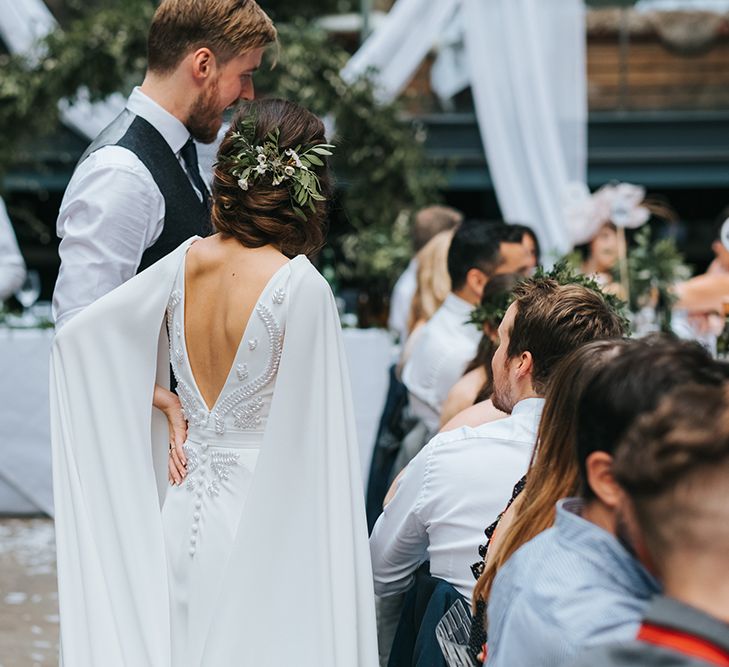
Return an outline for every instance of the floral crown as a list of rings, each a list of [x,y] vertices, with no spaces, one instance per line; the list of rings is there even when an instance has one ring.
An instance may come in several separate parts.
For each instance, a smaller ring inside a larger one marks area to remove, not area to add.
[[[627,304],[620,298],[606,291],[591,277],[578,272],[563,258],[556,263],[550,271],[539,266],[531,279],[537,280],[550,279],[555,281],[560,285],[575,284],[580,285],[602,296],[609,308],[619,316],[624,330],[628,330],[629,324],[626,313]],[[503,319],[508,308],[514,300],[515,296],[513,290],[499,295],[491,301],[480,305],[473,309],[467,324],[473,324],[481,328],[487,323],[493,327],[497,326]]]
[[[255,143],[256,120],[251,116],[240,122],[240,129],[231,135],[233,142],[232,154],[222,159],[217,163],[228,169],[230,174],[236,178],[238,185],[242,190],[247,191],[259,181],[266,179],[274,186],[285,184],[289,189],[293,211],[300,218],[306,222],[305,209],[316,212],[314,201],[324,201],[325,197],[321,193],[321,185],[318,177],[312,168],[325,166],[322,157],[333,155],[331,149],[335,148],[332,144],[324,143],[305,146],[298,145],[294,148],[287,148],[282,151],[279,146],[280,129],[276,128],[267,134],[265,139],[260,145]]]

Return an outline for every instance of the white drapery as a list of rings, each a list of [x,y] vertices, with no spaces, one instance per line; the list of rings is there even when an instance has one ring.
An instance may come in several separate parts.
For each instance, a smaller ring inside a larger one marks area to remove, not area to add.
[[[572,239],[563,218],[563,196],[571,182],[586,182],[587,103],[586,84],[585,8],[582,0],[444,0],[435,4],[427,0],[398,0],[379,30],[370,37],[344,68],[342,75],[350,81],[373,69],[381,100],[392,99],[407,85],[424,56],[435,46],[441,52],[434,68],[434,91],[452,94],[466,81],[461,68],[466,63],[482,140],[497,197],[505,220],[532,225],[546,250],[559,255],[569,249]],[[461,43],[453,39],[454,30],[460,30]]]

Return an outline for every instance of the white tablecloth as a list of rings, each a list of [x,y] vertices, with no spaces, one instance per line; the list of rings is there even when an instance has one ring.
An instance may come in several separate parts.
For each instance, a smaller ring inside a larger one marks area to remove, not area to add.
[[[51,459],[48,390],[49,354],[53,330],[20,330],[0,329],[0,513],[52,513]]]
[[[43,513],[52,515],[52,493],[48,393],[49,352],[53,334],[52,330],[9,330],[0,328],[0,514]],[[387,391],[388,369],[394,352],[390,335],[380,329],[363,330],[348,329],[344,331],[345,348],[349,362],[363,476],[364,481],[368,471],[377,427]]]

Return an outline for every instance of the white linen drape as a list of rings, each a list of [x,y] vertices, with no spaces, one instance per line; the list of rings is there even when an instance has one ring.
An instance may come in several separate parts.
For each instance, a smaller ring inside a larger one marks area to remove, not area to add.
[[[586,182],[586,128],[587,124],[585,18],[584,0],[445,0],[435,3],[424,0],[398,0],[378,30],[367,40],[342,71],[345,80],[352,80],[372,69],[381,99],[392,99],[405,87],[425,55],[434,47],[444,46],[434,68],[434,89],[453,93],[464,82],[462,72],[453,72],[457,84],[447,86],[447,71],[460,63],[467,63],[481,136],[499,204],[506,220],[528,224],[535,229],[546,251],[557,254],[566,251],[572,242],[562,214],[564,192],[570,182]],[[453,38],[452,31],[460,25],[462,32],[462,48]]]

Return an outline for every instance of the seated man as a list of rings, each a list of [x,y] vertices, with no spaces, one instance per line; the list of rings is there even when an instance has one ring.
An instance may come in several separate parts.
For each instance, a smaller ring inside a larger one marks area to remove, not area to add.
[[[543,395],[553,367],[564,355],[590,340],[622,336],[623,321],[607,304],[602,295],[579,285],[560,285],[552,279],[528,279],[515,289],[515,300],[507,311],[499,329],[500,344],[493,359],[494,405],[511,416],[476,428],[465,427],[436,436],[407,466],[392,499],[375,525],[370,540],[376,594],[383,596],[394,595],[407,589],[418,566],[429,558],[431,574],[452,584],[465,597],[470,597],[474,583],[470,568],[483,534],[483,528],[502,511],[510,497],[514,485],[526,471],[534,447],[543,401]]]
[[[575,667],[665,666],[729,665],[729,506],[726,501],[726,491],[729,486],[729,396],[726,387],[688,387],[678,390],[663,401],[657,411],[638,420],[617,450],[614,471],[618,482],[627,493],[626,524],[633,528],[636,549],[645,565],[656,572],[664,587],[664,596],[656,597],[648,608],[636,640],[597,648],[583,655]]]
[[[622,493],[612,474],[613,452],[636,416],[654,409],[663,395],[686,382],[719,387],[724,379],[723,369],[698,345],[659,337],[632,342],[594,376],[578,405],[576,431],[577,453],[583,490],[581,498],[564,499],[558,503],[555,525],[519,549],[496,575],[488,604],[488,667],[508,667],[532,665],[555,667],[565,665],[584,648],[614,640],[633,639],[651,597],[659,591],[658,583],[633,556],[634,551],[617,512]]]
[[[481,334],[476,327],[467,323],[473,308],[479,304],[483,290],[491,276],[497,273],[526,273],[529,264],[525,249],[521,242],[504,241],[506,226],[500,223],[487,223],[479,221],[466,221],[455,232],[448,253],[448,270],[451,280],[451,292],[442,305],[424,327],[403,370],[403,382],[408,389],[411,408],[414,416],[422,420],[431,434],[438,430],[442,405],[455,382],[461,377],[467,365],[475,355]]]

